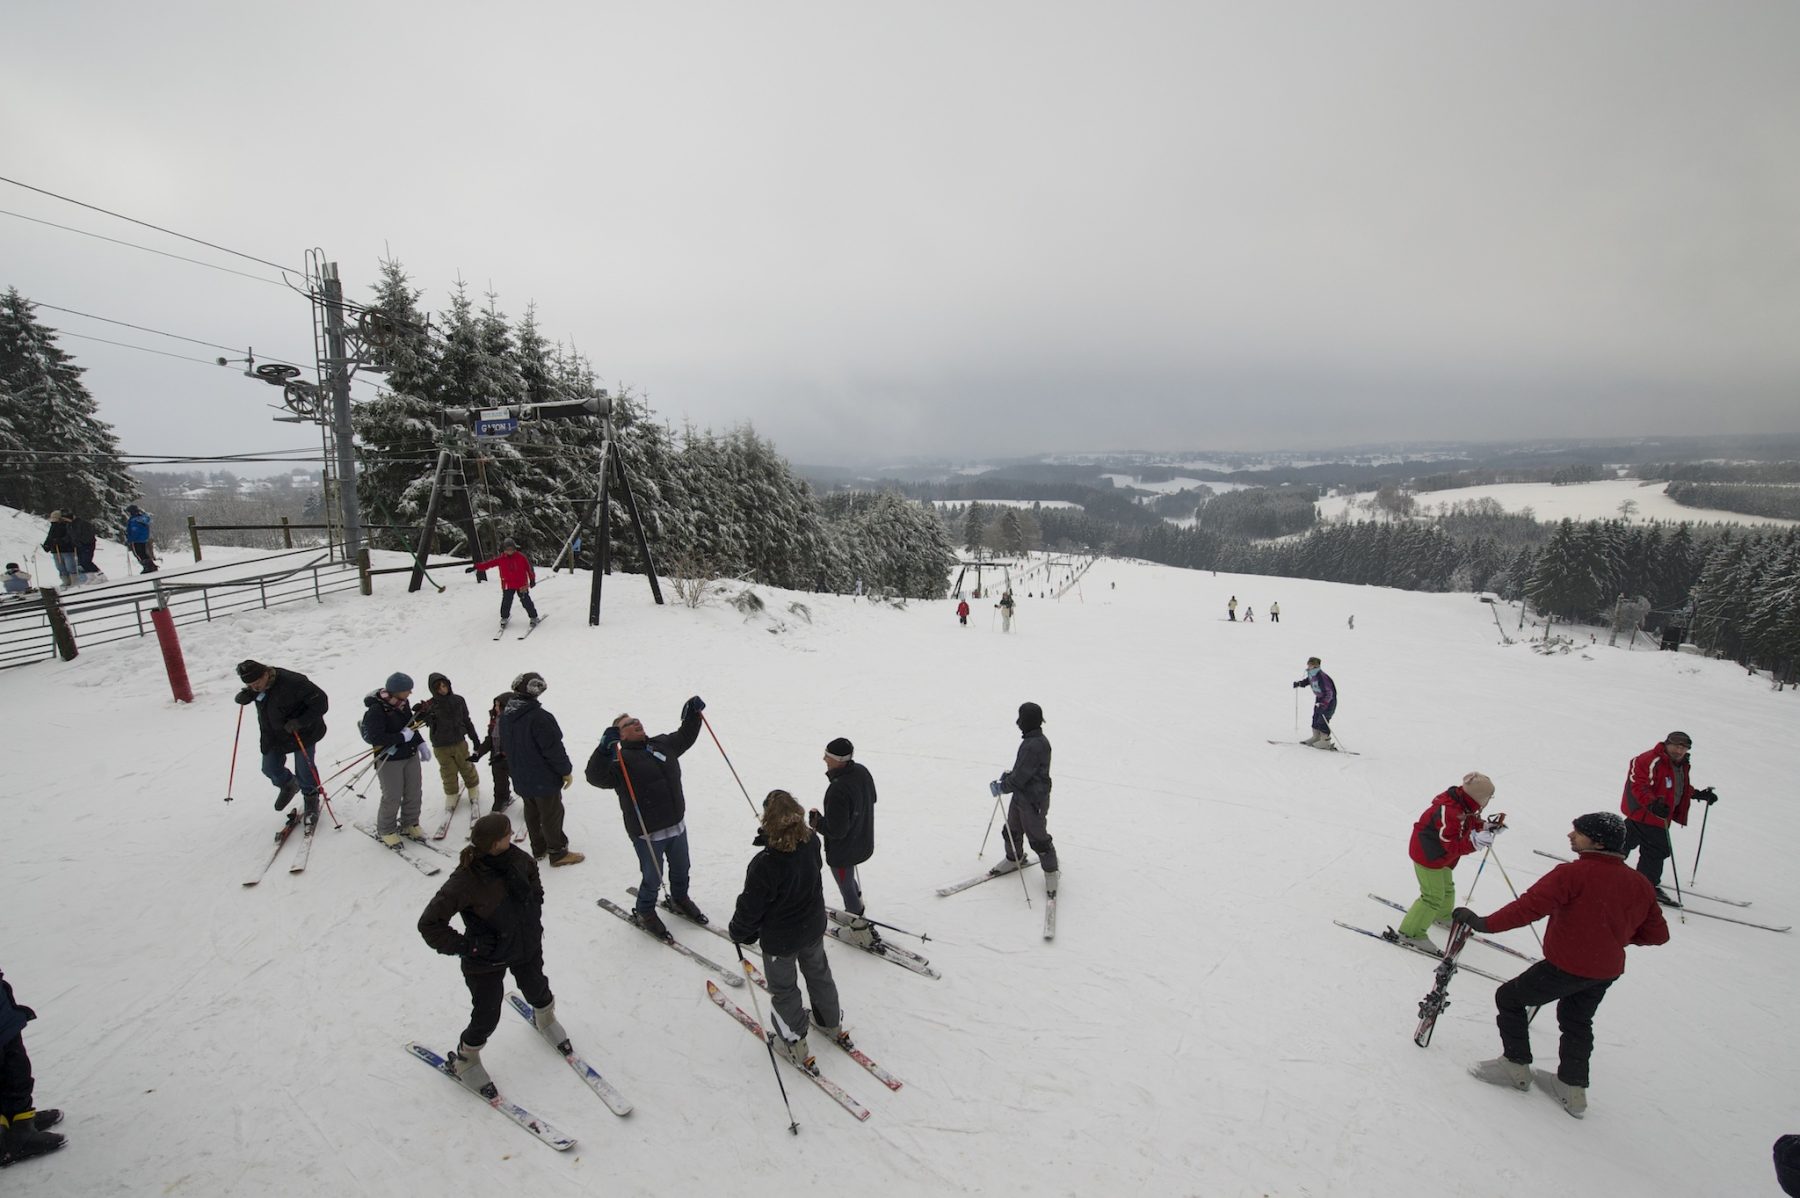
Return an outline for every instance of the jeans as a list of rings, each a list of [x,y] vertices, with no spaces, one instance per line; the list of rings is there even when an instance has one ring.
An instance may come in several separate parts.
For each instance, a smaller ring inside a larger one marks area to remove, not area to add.
[[[311,761],[316,757],[316,741],[304,742],[304,755],[295,758],[293,771],[289,769],[287,762],[289,755],[299,753],[300,745],[263,753],[261,771],[277,788],[286,787],[289,783],[297,781],[303,794],[309,796],[318,794],[318,784]]]
[[[841,893],[845,911],[851,914],[860,915],[864,914],[864,905],[859,883],[854,867],[835,867],[830,867],[830,871]]]
[[[1556,1076],[1567,1085],[1585,1088],[1589,1083],[1589,1063],[1594,1044],[1592,1025],[1594,1013],[1614,979],[1592,979],[1570,974],[1542,960],[1496,990],[1497,1023],[1507,1060],[1527,1065],[1532,1061],[1526,1008],[1556,1001],[1558,1023],[1561,1030],[1560,1061]]]
[[[528,617],[534,621],[539,617],[528,590],[503,590],[500,617],[503,622],[509,619],[513,602],[516,595]]]
[[[656,860],[652,858],[651,850],[642,836],[633,837],[632,842],[640,863],[641,875],[635,908],[640,914],[653,910],[658,897],[660,882],[657,860],[665,861],[671,897],[679,898],[688,896],[690,857],[686,831],[680,835],[652,842]]]

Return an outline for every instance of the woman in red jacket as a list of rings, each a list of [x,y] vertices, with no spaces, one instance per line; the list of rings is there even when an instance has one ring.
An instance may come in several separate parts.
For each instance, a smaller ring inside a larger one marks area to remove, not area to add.
[[[511,537],[501,542],[501,553],[498,557],[466,567],[465,573],[498,568],[502,589],[502,598],[500,612],[501,628],[505,628],[508,621],[515,593],[534,627],[540,620],[530,594],[530,589],[535,583],[535,572],[528,560],[517,548],[516,543]]]
[[[1497,1022],[1505,1055],[1473,1066],[1470,1074],[1492,1084],[1528,1090],[1534,1078],[1576,1118],[1584,1116],[1593,1040],[1593,1015],[1609,987],[1625,971],[1625,946],[1666,944],[1670,933],[1647,880],[1624,863],[1625,821],[1614,813],[1592,813],[1574,819],[1568,842],[1578,858],[1553,869],[1514,901],[1484,919],[1465,907],[1455,909],[1454,918],[1480,932],[1504,931],[1549,917],[1543,943],[1545,958],[1496,990]],[[1554,1001],[1561,1035],[1559,1067],[1555,1073],[1532,1069],[1527,1009]]]

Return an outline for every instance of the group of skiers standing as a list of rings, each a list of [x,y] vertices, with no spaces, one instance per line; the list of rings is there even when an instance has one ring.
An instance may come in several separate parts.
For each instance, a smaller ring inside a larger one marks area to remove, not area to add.
[[[1576,860],[1558,865],[1514,900],[1485,917],[1455,902],[1454,868],[1460,859],[1491,848],[1506,827],[1504,815],[1484,816],[1496,788],[1488,776],[1474,771],[1436,797],[1413,826],[1408,845],[1421,895],[1388,937],[1435,955],[1438,950],[1426,932],[1435,921],[1465,924],[1478,933],[1506,931],[1549,917],[1543,941],[1544,958],[1498,989],[1494,997],[1503,1055],[1474,1065],[1469,1072],[1482,1081],[1523,1091],[1536,1082],[1578,1119],[1586,1113],[1595,1012],[1610,986],[1624,973],[1626,945],[1663,945],[1670,934],[1659,905],[1677,905],[1660,887],[1663,867],[1670,853],[1668,821],[1686,824],[1691,801],[1717,802],[1711,787],[1696,792],[1688,775],[1689,734],[1677,730],[1630,762],[1618,813],[1597,811],[1574,818],[1567,838]],[[1533,1070],[1527,1009],[1555,1002],[1561,1037],[1557,1071]],[[1625,864],[1634,847],[1639,854],[1635,870]]]
[[[52,556],[62,587],[66,588],[94,581],[106,582],[105,576],[95,560],[98,538],[95,523],[82,515],[57,510],[50,513],[48,530],[42,548]],[[151,517],[134,504],[126,508],[123,532],[128,546],[146,574],[159,568],[154,560],[150,532]],[[16,564],[8,564],[9,577],[16,568]]]
[[[1229,622],[1239,622],[1237,613],[1239,604],[1236,595],[1231,595],[1227,606]],[[1271,622],[1278,623],[1280,616],[1280,607],[1278,601],[1270,604],[1268,611]],[[1245,606],[1243,622],[1255,622],[1254,611],[1253,607]]]

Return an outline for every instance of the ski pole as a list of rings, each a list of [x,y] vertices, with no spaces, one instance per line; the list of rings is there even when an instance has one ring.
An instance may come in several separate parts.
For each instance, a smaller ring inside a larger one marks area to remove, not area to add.
[[[744,956],[741,945],[733,940],[733,945],[745,973],[749,994],[758,1025],[764,1029],[765,1046],[790,1120],[789,1133],[797,1136],[799,1130],[797,1122],[794,1118],[781,1074],[774,1055],[773,1038],[777,1033],[763,1023],[759,1001],[756,996],[755,973],[749,961]]]
[[[319,789],[320,796],[327,813],[331,816],[335,829],[341,830],[341,823],[336,817],[318,770],[297,731],[293,735],[301,757],[311,772]]]
[[[1492,847],[1491,842],[1478,867],[1477,872],[1465,897],[1460,905],[1467,906],[1471,903],[1474,890],[1489,858],[1492,854]]]
[[[1683,904],[1682,890],[1679,878],[1679,871],[1673,850],[1672,837],[1670,837],[1670,849],[1668,860],[1674,880],[1676,895],[1676,906],[1679,922],[1685,925],[1685,910]],[[1666,824],[1664,829],[1665,835],[1669,834],[1668,827]]]
[[[228,787],[224,802],[233,802],[233,796],[235,773],[235,765],[241,733],[245,705],[240,705],[238,711],[237,724],[235,732],[228,776]]]
[[[334,780],[340,775],[355,768],[360,765],[365,765],[374,755],[377,750],[370,749],[350,759],[325,780]]]
[[[1516,900],[1520,897],[1497,854],[1492,852],[1494,846],[1490,845],[1488,850],[1496,865],[1500,869],[1503,879]],[[1535,924],[1529,925],[1538,944],[1541,953],[1543,949],[1543,942],[1537,931]]]
[[[666,894],[667,888],[661,861],[651,840],[647,825],[642,815],[628,771],[623,760],[622,745],[615,745],[616,761],[643,834],[645,849],[656,871],[659,889]]]
[[[901,935],[913,937],[926,942],[932,939],[926,934],[912,932],[881,921],[870,919],[865,915],[855,916],[874,926],[886,929]]]
[[[1294,716],[1293,727],[1296,734],[1298,730],[1299,696],[1298,688],[1292,688],[1294,701]]]
[[[1015,872],[1020,876],[1021,888],[1029,910],[1033,907],[1023,873],[1026,865],[1024,847],[1018,843],[1017,838],[1010,834],[1010,828],[1003,825],[1002,830],[1003,843],[1010,845],[1013,851],[1016,868]]]
[[[984,835],[981,848],[978,852],[978,860],[985,855],[985,846],[991,834],[994,823],[999,813],[1002,801],[1001,796],[996,793],[994,809],[990,815],[990,822]]]
[[[712,729],[709,721],[701,710],[702,720],[720,752],[752,811],[754,817],[760,824],[761,815],[748,793],[716,734]]]
[[[1701,853],[1703,849],[1707,822],[1712,804],[1708,803],[1703,813],[1702,826],[1696,850],[1695,859],[1690,871],[1690,885],[1697,872],[1697,868]]]

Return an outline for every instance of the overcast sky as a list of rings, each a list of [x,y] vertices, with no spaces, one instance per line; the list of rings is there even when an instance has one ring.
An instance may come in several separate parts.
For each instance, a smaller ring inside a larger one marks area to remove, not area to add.
[[[1800,429],[1800,7],[1792,3],[1343,3],[512,3],[507,5],[318,0],[308,4],[21,2],[9,6],[0,51],[0,174],[296,268],[314,245],[340,263],[351,298],[367,298],[381,256],[392,253],[440,309],[458,276],[588,353],[604,379],[644,392],[662,417],[721,428],[748,421],[802,463],[1122,448],[1300,448],[1387,440]],[[309,304],[289,290],[0,215],[0,282],[42,302],[311,363]],[[67,339],[128,452],[226,453],[318,444],[315,432],[269,421],[275,392],[230,370]],[[0,208],[276,278],[272,270],[0,183]],[[206,359],[220,352],[45,310],[56,327]]]

